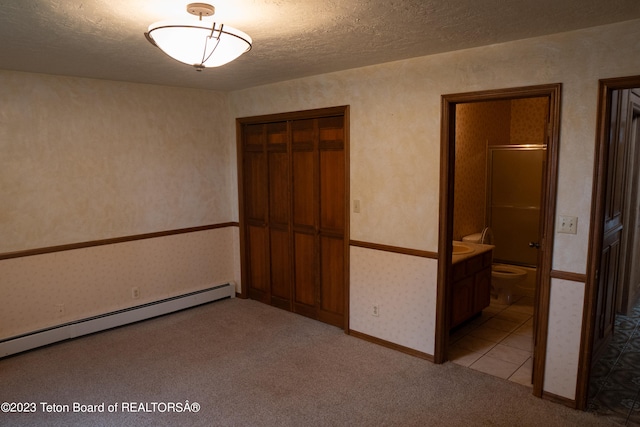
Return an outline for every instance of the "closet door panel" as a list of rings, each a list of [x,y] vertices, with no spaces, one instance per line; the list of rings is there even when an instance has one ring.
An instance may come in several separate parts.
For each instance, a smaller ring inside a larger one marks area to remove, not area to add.
[[[276,305],[282,306],[284,304],[287,309],[291,296],[291,279],[290,246],[289,230],[281,230],[271,229],[270,242],[271,251],[270,255],[271,261],[270,269],[271,277],[270,276],[272,302]]]
[[[265,227],[250,226],[248,228],[248,247],[247,249],[249,254],[248,259],[249,263],[248,267],[250,289],[253,291],[250,297],[267,303],[270,289],[269,270],[269,254],[267,250]]]
[[[243,150],[256,150],[261,151],[264,144],[265,128],[263,124],[247,124],[243,126],[242,130]]]
[[[267,219],[267,190],[266,185],[267,179],[267,167],[265,155],[261,152],[246,152],[244,155],[244,182],[245,210],[247,219],[261,223],[265,223]]]
[[[314,161],[314,153],[311,151],[293,151],[293,177],[292,181],[293,191],[293,226],[298,226],[315,227],[315,210],[317,205],[316,198],[316,193],[314,183],[315,168]]]
[[[293,195],[293,223],[294,227],[298,226],[307,227],[315,227],[316,223],[317,197],[315,177],[316,173],[316,155],[314,151],[315,129],[315,119],[306,119],[304,120],[294,120],[291,124],[291,143],[293,171],[292,177]]]
[[[274,145],[286,145],[288,137],[288,130],[286,121],[279,122],[275,122],[266,124],[267,143],[269,146]]]
[[[314,307],[316,298],[315,293],[316,262],[315,249],[315,240],[313,235],[299,233],[295,233],[295,286],[294,290],[295,294],[295,303]]]
[[[343,144],[344,140],[344,120],[343,116],[335,116],[331,117],[318,118],[319,137],[320,143],[336,143]]]
[[[341,319],[344,312],[345,291],[344,286],[344,242],[342,238],[324,237],[320,237],[320,244],[321,248],[320,255],[320,292],[321,296],[320,307],[321,310],[336,315]]]
[[[269,160],[269,220],[270,224],[274,224],[288,227],[289,219],[289,161],[287,152],[278,151],[280,152],[269,152],[268,156]]]
[[[344,150],[344,122],[343,117],[329,117],[318,119],[318,162],[319,172],[318,176],[319,194],[319,260],[320,264],[319,273],[319,320],[341,327],[344,323],[346,294],[344,239],[345,226],[346,170]]]
[[[292,144],[295,150],[300,147],[304,147],[308,148],[313,146],[316,138],[316,119],[303,119],[301,120],[294,120],[291,125],[292,137]]]
[[[267,159],[264,152],[265,133],[263,125],[248,125],[243,128],[243,197],[246,222],[245,230],[247,283],[250,297],[268,303],[270,290],[269,269],[269,254],[267,228],[267,202],[268,189],[266,185],[267,179]]]
[[[295,252],[295,265],[294,286],[295,300],[294,311],[303,315],[316,318],[317,314],[316,302],[317,298],[317,266],[318,260],[316,235],[318,202],[317,181],[317,152],[314,146],[316,138],[315,119],[295,120],[291,123],[292,137],[292,179],[293,193],[292,208]]]
[[[346,267],[347,183],[348,168],[345,157],[345,130],[343,110],[335,109],[335,116],[312,116],[296,113],[281,121],[242,124],[243,217],[244,225],[243,273],[246,277],[249,297],[343,328],[347,311]]]
[[[289,158],[286,143],[286,125],[284,128],[285,134],[277,133],[268,134],[268,145],[269,203],[270,255],[270,264],[271,304],[284,309],[291,309],[291,272],[289,212],[289,184],[290,180],[289,171]],[[282,126],[278,126],[275,130],[282,130]]]
[[[345,222],[345,174],[344,155],[342,151],[330,150],[320,152],[320,227],[323,231],[328,230],[333,230],[340,233],[344,230]]]

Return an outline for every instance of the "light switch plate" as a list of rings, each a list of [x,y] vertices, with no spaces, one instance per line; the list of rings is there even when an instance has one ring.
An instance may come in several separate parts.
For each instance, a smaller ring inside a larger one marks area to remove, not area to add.
[[[560,215],[558,222],[558,233],[577,234],[577,227],[578,217],[570,216],[564,216]]]

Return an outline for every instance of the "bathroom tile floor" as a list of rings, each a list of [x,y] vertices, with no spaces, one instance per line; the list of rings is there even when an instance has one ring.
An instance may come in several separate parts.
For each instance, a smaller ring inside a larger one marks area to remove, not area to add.
[[[640,426],[640,304],[638,304],[628,316],[618,314],[616,317],[613,337],[609,345],[592,369],[587,407],[587,411],[595,413],[622,425],[633,426]]]
[[[531,387],[533,335],[533,298],[527,297],[521,297],[510,305],[499,304],[495,299],[491,299],[491,304],[476,318],[458,328],[451,333],[448,355],[451,362],[479,371]]]

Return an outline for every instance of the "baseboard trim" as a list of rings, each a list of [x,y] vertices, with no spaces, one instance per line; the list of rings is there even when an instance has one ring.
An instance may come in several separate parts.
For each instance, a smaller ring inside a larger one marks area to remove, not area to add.
[[[221,285],[132,307],[82,319],[0,340],[0,358],[12,355],[69,339],[149,319],[222,299],[235,297],[235,284],[231,283]]]
[[[385,340],[366,334],[353,330],[349,329],[348,334],[357,338],[379,345],[416,357],[427,360],[434,363],[434,356],[408,347],[404,346]]]
[[[564,397],[548,392],[543,391],[542,396],[543,399],[551,401],[555,403],[563,405],[568,407],[572,409],[577,409],[576,401],[575,400]]]

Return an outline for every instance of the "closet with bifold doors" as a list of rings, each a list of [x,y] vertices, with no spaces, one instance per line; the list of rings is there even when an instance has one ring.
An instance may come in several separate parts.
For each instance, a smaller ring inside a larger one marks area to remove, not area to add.
[[[348,106],[237,119],[242,281],[243,296],[253,299],[346,329],[348,314]]]

